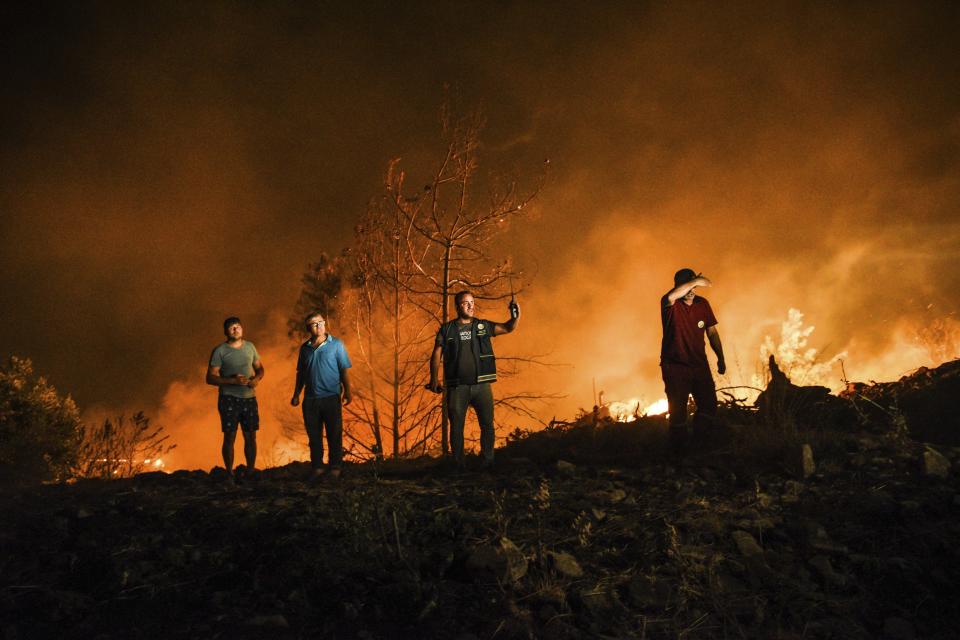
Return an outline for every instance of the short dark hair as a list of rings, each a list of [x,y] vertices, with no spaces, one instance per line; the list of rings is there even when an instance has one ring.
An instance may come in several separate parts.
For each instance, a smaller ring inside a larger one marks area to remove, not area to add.
[[[224,320],[223,325],[223,329],[225,335],[228,329],[234,324],[242,324],[239,318],[235,316],[230,316]]]
[[[305,315],[303,319],[305,325],[309,319],[314,317],[319,316],[325,319],[324,314],[318,310],[314,310]]]
[[[455,305],[458,306],[466,295],[473,295],[471,291],[467,290],[462,290],[455,294]]]
[[[693,270],[689,268],[685,268],[676,272],[674,276],[674,287],[688,283],[698,277],[697,273]]]

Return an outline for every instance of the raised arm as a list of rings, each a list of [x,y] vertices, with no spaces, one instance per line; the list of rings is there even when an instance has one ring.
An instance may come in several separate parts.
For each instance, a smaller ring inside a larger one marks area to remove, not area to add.
[[[715,325],[714,325],[707,328],[707,337],[712,349],[715,353],[718,360],[717,364],[718,372],[721,376],[725,373],[726,369],[724,354],[718,330]]]
[[[672,306],[678,300],[682,298],[686,295],[694,288],[700,286],[707,287],[712,286],[712,282],[707,278],[703,276],[698,276],[692,280],[676,287],[666,294],[664,298],[664,306]]]
[[[515,305],[517,313],[516,317],[511,316],[511,319],[504,323],[494,323],[493,328],[493,336],[499,336],[514,331],[518,323],[520,313],[520,309],[517,303],[514,302],[510,304]]]

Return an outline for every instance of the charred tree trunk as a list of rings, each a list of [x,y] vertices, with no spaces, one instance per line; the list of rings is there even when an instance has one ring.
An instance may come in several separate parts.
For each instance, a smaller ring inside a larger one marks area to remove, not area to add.
[[[441,287],[442,315],[441,327],[449,321],[449,291],[450,263],[452,252],[452,246],[449,241],[446,245],[443,260]],[[443,455],[448,455],[449,451],[449,427],[447,406],[448,400],[448,391],[445,383],[442,387],[441,406],[441,445]],[[443,375],[442,365],[439,375]]]
[[[398,459],[400,450],[399,439],[401,422],[400,417],[401,406],[400,395],[400,376],[401,324],[400,277],[400,253],[399,214],[395,214],[394,251],[393,295],[393,319],[394,323],[393,342],[393,425],[393,457]]]

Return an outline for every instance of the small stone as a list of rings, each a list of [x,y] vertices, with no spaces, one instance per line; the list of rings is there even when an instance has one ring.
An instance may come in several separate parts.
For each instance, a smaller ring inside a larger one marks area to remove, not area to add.
[[[568,553],[548,551],[546,555],[549,563],[556,572],[567,577],[574,578],[582,577],[584,572],[574,556]]]
[[[633,578],[628,585],[627,592],[631,606],[643,609],[664,609],[670,605],[672,598],[673,586],[671,582],[666,579],[657,579],[640,575]]]
[[[803,444],[800,450],[800,466],[801,476],[806,479],[815,473],[816,469],[812,448],[809,444]]]
[[[916,636],[913,625],[908,621],[902,618],[896,617],[890,617],[884,620],[883,634],[885,638],[892,640],[913,640]]]
[[[591,507],[591,512],[595,520],[599,522],[603,521],[606,517],[606,512],[603,510],[595,507]]]
[[[819,555],[812,558],[807,562],[819,573],[824,582],[837,586],[844,586],[846,582],[845,577],[835,571],[829,558],[823,555]]]
[[[922,506],[920,502],[913,500],[903,500],[900,504],[902,511],[907,514],[916,514],[922,510]]]
[[[715,575],[716,586],[720,593],[727,594],[736,594],[748,592],[747,586],[740,580],[734,576],[726,572],[720,571]]]
[[[571,476],[576,473],[576,466],[569,462],[562,460],[557,460],[556,467],[557,471],[563,475]]]
[[[793,480],[788,480],[784,482],[783,491],[783,495],[795,496],[799,496],[802,492],[804,488],[803,483]]]
[[[627,496],[626,492],[621,489],[614,489],[608,493],[608,498],[611,503],[618,503],[624,500]]]
[[[289,628],[289,624],[285,617],[279,613],[275,615],[264,615],[252,617],[245,622],[246,626],[251,626],[267,628],[284,629]]]
[[[740,553],[745,557],[752,559],[762,559],[763,555],[763,550],[750,533],[738,530],[731,533],[735,543]]]
[[[527,560],[513,542],[504,537],[500,539],[498,543],[493,545],[484,545],[474,550],[467,559],[466,566],[476,579],[483,580],[493,578],[501,582],[515,582],[526,574],[528,567]]]
[[[598,586],[596,589],[586,589],[579,592],[579,600],[585,609],[590,613],[593,618],[601,619],[609,619],[615,612],[623,607],[618,598],[615,590],[612,590]]]
[[[951,462],[943,455],[931,448],[927,448],[923,455],[922,462],[924,474],[931,477],[946,478],[949,476],[951,468]]]

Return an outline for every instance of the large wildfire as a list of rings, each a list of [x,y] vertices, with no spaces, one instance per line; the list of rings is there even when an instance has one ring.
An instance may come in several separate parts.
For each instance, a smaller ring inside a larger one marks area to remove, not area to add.
[[[847,351],[841,351],[827,357],[809,343],[816,326],[804,324],[804,313],[791,307],[781,325],[778,339],[768,335],[764,336],[758,352],[760,361],[766,361],[771,354],[795,384],[824,386],[835,392],[844,389],[848,382],[843,366]],[[905,371],[919,367],[906,359],[918,356],[917,347],[926,348],[928,358],[919,357],[918,361],[939,364],[960,345],[949,324],[942,320],[917,332],[913,347],[899,350]],[[668,401],[662,398],[650,403],[641,396],[605,402],[601,393],[598,409],[619,422],[632,422],[643,416],[668,415]],[[752,403],[768,381],[768,371],[758,371],[750,376],[749,380],[720,389],[741,402]]]
[[[159,469],[208,468],[219,463],[219,433],[215,402],[216,389],[203,384],[199,373],[195,380],[174,382],[165,394],[158,421],[167,427],[178,447],[161,461],[155,460],[148,463]],[[278,343],[251,337],[256,343],[269,373],[257,391],[261,407],[258,466],[269,467],[308,458],[299,411],[289,406],[293,367],[290,344],[283,340]],[[815,326],[805,323],[805,314],[791,307],[772,333],[765,334],[752,349],[758,363],[773,354],[790,377],[799,384],[825,386],[836,391],[843,388],[846,381],[844,365],[846,350],[824,355],[822,349],[813,346]],[[632,422],[643,416],[668,414],[667,399],[639,392],[606,400],[602,391],[596,402],[600,411],[621,422]],[[740,401],[751,403],[767,382],[765,370],[744,373],[733,366],[726,376],[716,376],[718,388],[730,393]],[[891,379],[926,362],[930,363],[936,355],[928,350],[926,357],[922,357],[923,341],[917,338],[904,344],[897,343],[899,357],[875,365]],[[370,432],[354,424],[352,431],[344,445],[357,451],[356,442],[371,444]],[[663,389],[656,364],[647,375],[646,389]],[[942,351],[956,348],[952,336],[943,332],[937,342]],[[531,384],[521,376],[518,380],[498,383],[497,393],[502,393],[511,384]],[[476,425],[468,423],[467,434],[468,444],[476,445]],[[736,335],[730,330],[725,335],[727,347],[736,343]],[[512,335],[501,340],[498,348],[508,352]],[[862,367],[850,367],[856,370],[871,371]],[[522,424],[536,428],[529,420]],[[544,384],[552,384],[552,379],[546,378]]]
[[[957,277],[960,120],[952,68],[958,58],[952,3],[782,3],[760,12],[750,3],[610,3],[557,13],[550,3],[472,3],[470,16],[453,4],[427,3],[399,13],[344,10],[331,19],[305,23],[296,2],[224,8],[209,2],[188,13],[157,4],[156,19],[144,21],[105,2],[67,19],[42,6],[10,42],[9,133],[0,151],[2,212],[0,352],[28,357],[83,408],[100,403],[127,412],[143,409],[179,446],[164,461],[168,469],[217,465],[220,439],[214,389],[203,384],[203,369],[224,317],[237,313],[265,359],[259,458],[267,466],[305,457],[299,413],[289,405],[293,363],[283,324],[298,296],[305,265],[348,249],[367,203],[382,201],[390,160],[400,156],[408,190],[394,204],[424,203],[440,189],[430,179],[448,150],[436,118],[483,110],[473,148],[477,173],[461,201],[478,206],[542,183],[520,221],[505,223],[488,248],[494,263],[515,262],[523,320],[517,334],[497,338],[497,356],[528,350],[568,367],[528,370],[495,388],[550,393],[529,417],[503,417],[503,429],[530,428],[594,405],[591,380],[606,391],[610,411],[622,419],[662,410],[657,303],[679,267],[707,273],[729,370],[716,384],[747,400],[764,384],[763,353],[774,353],[796,382],[839,388],[845,380],[887,380],[957,356],[960,339]],[[431,24],[444,49],[470,52],[437,65],[432,48],[410,47],[403,36]],[[484,317],[506,318],[506,307],[483,299]],[[818,326],[794,330],[786,341],[777,331],[784,320]],[[335,328],[345,338],[356,332],[349,318]]]

